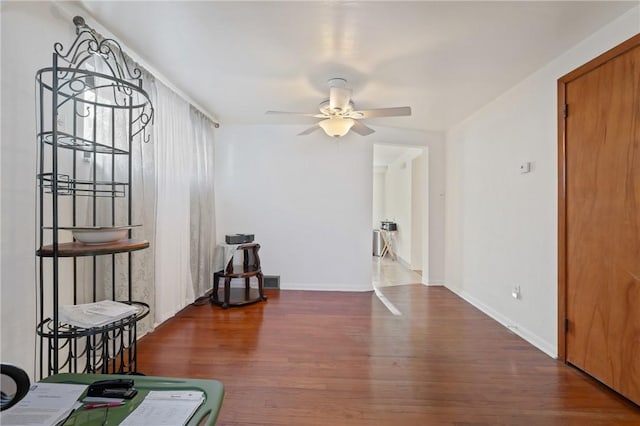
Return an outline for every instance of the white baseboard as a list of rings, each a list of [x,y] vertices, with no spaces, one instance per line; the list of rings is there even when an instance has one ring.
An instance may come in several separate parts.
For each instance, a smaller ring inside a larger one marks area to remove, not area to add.
[[[466,301],[514,333],[552,358],[557,359],[557,349],[555,345],[548,342],[529,330],[512,320],[501,314],[463,290],[456,289],[445,285],[447,288]]]
[[[373,285],[370,283],[364,285],[332,283],[302,283],[280,282],[280,290],[295,290],[318,291],[336,291],[359,292],[373,291]]]
[[[437,281],[431,281],[427,282],[423,281],[422,284],[426,286],[445,286],[444,281],[439,281],[435,280]]]
[[[403,258],[398,255],[396,255],[397,262],[401,264],[404,267],[409,270],[412,270],[412,268],[409,262],[408,262]]]

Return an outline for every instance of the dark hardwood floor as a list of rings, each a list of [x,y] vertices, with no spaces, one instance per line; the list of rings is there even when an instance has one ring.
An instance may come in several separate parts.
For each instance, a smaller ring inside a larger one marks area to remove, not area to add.
[[[381,289],[387,297],[402,312],[403,316],[393,316],[373,293],[281,291],[267,291],[269,302],[225,310],[210,305],[190,306],[142,339],[139,346],[139,370],[148,375],[218,379],[224,383],[226,394],[217,425],[588,425],[640,425],[640,409],[579,371],[550,358],[444,288],[408,285]]]

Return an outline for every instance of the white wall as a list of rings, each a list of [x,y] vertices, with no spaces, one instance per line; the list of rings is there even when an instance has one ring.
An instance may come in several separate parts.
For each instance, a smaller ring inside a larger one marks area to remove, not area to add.
[[[385,219],[385,178],[387,167],[385,166],[374,166],[373,175],[373,193],[372,197],[373,201],[372,210],[372,229],[378,229],[380,226],[380,222]]]
[[[532,75],[447,133],[446,145],[447,177],[446,230],[447,234],[446,285],[504,324],[515,327],[514,331],[552,356],[557,354],[557,150],[556,87],[558,78],[640,31],[640,9],[636,7]],[[517,167],[521,161],[532,161],[532,173],[520,175]],[[513,285],[520,285],[522,296],[519,301],[511,297]]]
[[[404,144],[434,146],[436,151],[440,148],[440,163],[443,163],[442,135],[377,127],[374,135],[363,137],[353,134],[333,140],[320,132],[305,137],[297,136],[301,126],[221,126],[216,147],[216,181],[217,229],[221,238],[230,233],[255,233],[257,241],[262,245],[261,257],[265,274],[281,276],[281,288],[329,290],[371,290],[371,222],[373,158],[373,143],[388,143],[389,139]],[[439,181],[443,187],[444,168]]]
[[[396,254],[405,265],[412,269],[422,269],[422,246],[423,234],[422,222],[427,220],[428,216],[422,217],[422,205],[424,201],[426,190],[424,179],[426,165],[423,161],[416,164],[421,170],[414,170],[414,160],[423,155],[422,150],[408,148],[404,154],[388,165],[387,172],[385,176],[385,218],[396,223],[399,231],[394,235],[394,250]]]
[[[394,250],[399,256],[400,261],[408,268],[421,271],[424,277],[428,277],[429,253],[429,213],[428,209],[429,183],[427,179],[428,171],[428,147],[391,146],[378,144],[374,146],[373,212],[374,222],[374,228],[379,228],[381,220],[392,220],[398,224],[399,231],[394,238]],[[430,284],[426,278],[423,283]]]
[[[399,158],[388,165],[385,183],[385,208],[386,220],[397,223],[398,231],[394,234],[393,248],[395,253],[405,265],[410,265],[411,253],[412,225],[411,216],[411,182],[412,172],[411,162],[404,158]]]
[[[2,108],[1,127],[1,182],[0,203],[2,236],[0,289],[1,305],[1,329],[0,360],[15,363],[34,376],[35,334],[36,303],[35,298],[35,264],[36,233],[35,229],[36,157],[35,99],[34,82],[36,69],[50,66],[54,42],[67,40],[72,41],[75,36],[74,29],[68,19],[60,16],[49,2],[1,2],[1,50],[2,54],[1,75]]]
[[[426,173],[428,153],[424,152],[411,161],[412,170],[411,185],[411,198],[412,202],[411,209],[412,233],[410,266],[414,270],[422,270],[423,268],[424,230],[424,222],[428,222],[422,219],[428,217],[425,203],[427,196],[427,188]]]
[[[231,233],[253,233],[262,247],[260,253],[264,274],[281,276],[281,288],[344,290],[370,290],[371,215],[372,195],[371,183],[372,153],[366,141],[353,139],[348,142],[319,136],[297,137],[295,129],[284,126],[224,126],[220,132],[216,152],[216,201],[218,208],[220,239]]]
[[[423,239],[423,269],[422,278],[424,284],[437,285],[442,285],[445,281],[445,194],[446,188],[445,144],[444,140],[428,144],[427,159],[428,175],[426,176],[428,197],[425,201],[425,211],[428,211],[429,218],[428,229],[423,235],[427,234],[428,238]],[[424,256],[428,256],[428,262],[424,261]]]

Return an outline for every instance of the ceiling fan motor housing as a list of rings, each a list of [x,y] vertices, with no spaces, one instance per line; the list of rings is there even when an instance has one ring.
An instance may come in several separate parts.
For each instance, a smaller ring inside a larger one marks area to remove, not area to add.
[[[330,96],[329,101],[331,110],[338,112],[344,111],[350,106],[351,102],[351,89],[331,87],[330,90]]]
[[[277,111],[267,111],[267,114],[288,114],[305,116],[319,118],[323,119],[318,124],[301,132],[300,135],[308,135],[317,129],[322,128],[328,136],[339,137],[346,135],[351,130],[363,136],[371,134],[375,131],[358,121],[359,119],[368,118],[400,116],[411,116],[411,107],[403,107],[381,108],[357,111],[351,98],[351,89],[347,88],[347,81],[342,78],[333,78],[328,80],[329,90],[329,98],[320,103],[319,108],[321,114],[305,113],[297,113]]]
[[[320,112],[328,117],[335,116],[339,116],[346,115],[353,111],[355,107],[353,101],[349,100],[348,104],[341,108],[336,108],[331,105],[330,99],[328,99],[319,104],[319,108]]]

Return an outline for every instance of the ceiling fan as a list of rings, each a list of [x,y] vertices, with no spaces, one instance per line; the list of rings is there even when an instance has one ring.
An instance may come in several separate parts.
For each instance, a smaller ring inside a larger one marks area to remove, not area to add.
[[[323,119],[315,125],[298,134],[301,135],[307,135],[321,128],[324,130],[327,135],[334,137],[340,137],[346,134],[351,130],[363,136],[374,133],[374,130],[357,120],[364,119],[382,117],[405,116],[411,116],[411,106],[399,107],[383,108],[364,110],[355,110],[354,104],[351,98],[351,89],[347,88],[347,81],[342,78],[333,78],[328,80],[329,89],[329,99],[320,103],[319,107],[320,113],[306,113],[275,111],[267,111],[266,114],[293,115],[319,118]]]

